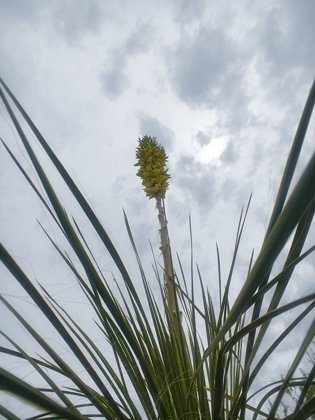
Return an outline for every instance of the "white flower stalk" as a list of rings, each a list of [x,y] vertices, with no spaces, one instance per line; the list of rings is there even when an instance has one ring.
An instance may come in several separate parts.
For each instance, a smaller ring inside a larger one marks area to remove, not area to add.
[[[140,167],[136,174],[141,178],[145,193],[150,199],[155,197],[157,205],[160,228],[161,250],[163,258],[164,268],[164,283],[166,300],[172,324],[177,331],[181,322],[177,319],[176,300],[174,284],[174,274],[172,266],[171,254],[167,223],[164,206],[164,198],[169,185],[168,180],[170,176],[166,167],[167,158],[164,148],[158,144],[155,137],[146,136],[139,139],[139,144],[136,150],[136,157],[138,161],[136,165]]]
[[[167,302],[169,312],[172,322],[177,330],[179,323],[180,320],[177,319],[176,302],[174,283],[174,273],[172,267],[170,244],[168,232],[166,216],[165,214],[164,201],[158,196],[156,197],[158,213],[158,217],[160,225],[161,252],[163,257],[164,269],[164,282],[165,294]]]

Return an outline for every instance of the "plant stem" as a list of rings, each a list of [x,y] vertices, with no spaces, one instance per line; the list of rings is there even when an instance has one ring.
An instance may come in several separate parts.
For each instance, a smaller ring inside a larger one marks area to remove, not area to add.
[[[156,200],[158,212],[158,217],[160,225],[160,235],[161,245],[160,249],[162,253],[164,265],[164,282],[165,294],[166,300],[171,322],[175,330],[175,331],[179,331],[180,321],[180,317],[177,316],[176,299],[176,290],[174,284],[174,275],[171,256],[170,244],[164,205],[164,201],[157,195]]]

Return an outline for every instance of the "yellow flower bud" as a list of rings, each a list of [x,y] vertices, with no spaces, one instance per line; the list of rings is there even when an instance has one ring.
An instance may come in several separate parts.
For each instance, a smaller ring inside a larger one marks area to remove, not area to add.
[[[168,180],[171,176],[167,173],[168,169],[165,168],[168,157],[167,157],[163,146],[157,143],[156,138],[145,135],[141,138],[139,138],[139,144],[136,150],[136,157],[138,161],[134,166],[139,166],[137,174],[142,180],[142,184],[147,195],[150,199],[158,197],[164,199],[167,190],[169,186]]]

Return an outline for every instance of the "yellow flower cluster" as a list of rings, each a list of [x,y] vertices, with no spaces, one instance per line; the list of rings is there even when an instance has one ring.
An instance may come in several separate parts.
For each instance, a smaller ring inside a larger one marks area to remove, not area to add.
[[[166,191],[169,186],[168,180],[170,177],[167,172],[168,171],[165,167],[168,158],[163,147],[157,143],[156,138],[145,135],[139,140],[139,144],[136,150],[136,157],[139,162],[134,165],[140,167],[137,174],[142,180],[142,185],[144,186],[144,190],[149,198],[165,198]]]

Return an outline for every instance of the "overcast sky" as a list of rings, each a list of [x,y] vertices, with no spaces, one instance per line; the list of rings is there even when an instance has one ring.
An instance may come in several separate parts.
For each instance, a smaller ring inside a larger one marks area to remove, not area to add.
[[[149,277],[155,278],[149,268],[152,260],[148,239],[152,242],[158,258],[158,224],[153,201],[146,198],[134,166],[138,138],[146,134],[156,136],[169,156],[170,187],[166,201],[172,248],[181,256],[185,268],[189,271],[189,214],[192,218],[195,255],[209,289],[217,296],[217,281],[215,243],[220,245],[223,267],[223,275],[227,276],[240,211],[252,192],[253,196],[232,293],[237,292],[244,280],[251,249],[259,251],[285,163],[315,72],[314,26],[315,4],[314,0],[250,1],[154,1],[50,0],[0,0],[0,75],[20,101],[50,145],[88,198],[124,259],[135,281],[140,279],[124,225],[122,208],[126,211],[138,247]],[[62,245],[62,239],[2,146],[0,150],[1,240],[31,278],[47,286],[54,295],[77,306],[79,293],[73,279],[51,247],[37,223],[37,218]],[[2,103],[0,109],[0,135],[21,160],[29,175],[35,178],[25,152],[21,147]],[[1,292],[26,313],[31,307],[10,275],[1,267]],[[297,272],[292,292],[302,295],[314,289],[314,256],[310,258]],[[84,220],[44,157],[44,166],[52,176],[65,204],[85,226]],[[314,150],[314,121],[313,117],[297,171],[302,172]],[[117,270],[87,229],[86,233],[100,254],[102,269],[108,272]],[[0,324],[16,335],[22,331],[6,313]],[[299,340],[297,332],[290,342],[290,349],[283,363],[287,368],[294,355],[294,342]],[[281,366],[279,362],[274,376],[280,376]],[[308,244],[314,243],[314,227]]]

